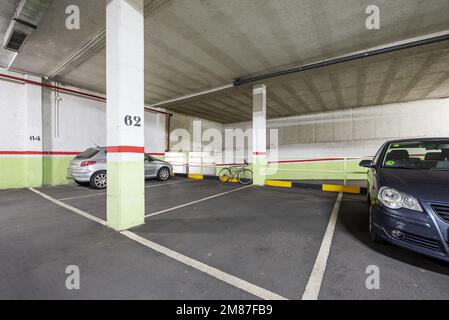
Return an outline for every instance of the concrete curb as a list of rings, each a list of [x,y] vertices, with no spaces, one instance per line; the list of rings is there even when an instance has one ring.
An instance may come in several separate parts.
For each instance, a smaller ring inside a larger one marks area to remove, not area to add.
[[[323,184],[303,183],[294,181],[278,180],[266,180],[265,183],[266,186],[278,187],[289,188],[299,188],[319,190],[329,192],[339,192],[355,194],[367,194],[367,188],[358,186],[350,186],[330,184]],[[183,174],[177,173],[176,176],[185,177],[192,179],[209,180],[219,180],[218,176],[207,175],[197,174]],[[234,183],[238,181],[229,181]]]

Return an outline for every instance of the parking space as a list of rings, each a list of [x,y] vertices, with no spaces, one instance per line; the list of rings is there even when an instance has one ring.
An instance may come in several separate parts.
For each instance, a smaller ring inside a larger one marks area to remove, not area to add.
[[[449,143],[447,120],[449,116],[449,1],[381,1],[377,4],[364,1],[278,1],[166,0],[50,1],[0,1],[0,286],[0,298],[123,299],[303,299],[449,299]],[[70,279],[81,282],[81,289],[66,283]],[[80,277],[67,271],[68,267],[81,270]]]
[[[148,220],[146,225],[133,230],[141,236],[198,260],[288,298],[297,299],[301,297],[314,263],[331,211],[337,195],[307,190],[292,190],[288,189],[251,187],[228,195],[168,213],[159,215]]]
[[[368,230],[368,207],[365,197],[357,195],[345,195],[342,202],[333,242],[319,298],[324,299],[442,299],[449,300],[449,264],[442,262],[387,244],[375,244],[370,240]],[[370,274],[366,273],[368,266],[374,266],[379,268],[380,286],[379,290],[368,290],[365,284],[367,278]]]
[[[156,180],[147,180],[145,186],[145,211],[147,215],[155,213],[205,198],[230,191],[242,186],[234,183],[224,184],[214,180],[197,180],[177,177],[165,182],[160,182]],[[106,191],[100,191],[81,186],[70,185],[38,189],[56,199],[89,213],[102,219],[106,219],[106,203],[107,198]]]
[[[245,188],[233,183],[225,184],[212,180],[192,180],[177,178],[163,184],[149,180],[146,186],[157,186],[147,193],[147,212],[172,209],[147,218],[145,224],[130,231],[141,240],[136,242],[80,216],[25,189],[0,192],[0,204],[7,214],[1,216],[1,239],[5,246],[1,258],[9,261],[3,270],[9,277],[2,277],[0,290],[6,298],[58,297],[65,298],[162,298],[197,299],[256,299],[261,297],[246,288],[247,283],[274,296],[290,299],[301,299],[310,279],[338,194],[315,190],[252,186]],[[318,299],[449,299],[449,270],[446,264],[387,245],[371,244],[367,231],[367,205],[362,195],[343,195],[338,218],[321,286]],[[104,219],[105,196],[88,188],[70,185],[66,186],[39,188],[40,192],[57,199],[68,205]],[[82,269],[86,288],[78,294],[70,294],[59,280],[65,276],[63,269],[74,260]],[[368,290],[364,284],[367,278],[366,267],[379,266],[381,290]],[[28,278],[32,290],[24,291],[15,282],[20,277]],[[144,242],[150,242],[149,249]]]
[[[154,251],[150,250],[115,232],[59,206],[27,190],[16,190],[0,191],[0,205],[2,209],[0,217],[0,241],[1,245],[0,256],[1,265],[0,286],[0,299],[180,299],[254,299],[254,296],[185,265],[177,263],[173,260]],[[66,267],[74,264],[80,268],[80,290],[67,290],[65,283],[67,276]]]

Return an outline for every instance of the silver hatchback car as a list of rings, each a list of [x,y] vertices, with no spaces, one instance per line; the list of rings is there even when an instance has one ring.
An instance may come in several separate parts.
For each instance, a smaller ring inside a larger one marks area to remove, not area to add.
[[[103,189],[107,187],[107,181],[106,148],[102,147],[98,147],[94,148],[90,148],[79,154],[72,160],[70,161],[67,173],[67,178],[72,179],[77,183],[81,185],[88,184],[93,188],[98,189]],[[173,172],[173,168],[170,163],[157,159],[149,155],[145,155],[145,160],[144,164],[145,172],[145,179],[156,178],[161,181],[165,181],[169,179]]]

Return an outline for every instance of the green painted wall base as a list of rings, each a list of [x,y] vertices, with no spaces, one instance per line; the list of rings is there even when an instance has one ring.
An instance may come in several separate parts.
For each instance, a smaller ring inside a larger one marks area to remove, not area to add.
[[[266,175],[266,168],[267,164],[266,157],[265,155],[254,155],[253,158],[252,168],[253,174],[253,185],[257,185],[261,186],[265,185]]]
[[[0,189],[22,188],[29,187],[38,187],[42,185],[42,176],[43,172],[42,165],[42,157],[0,157]]]
[[[0,160],[0,189],[19,188],[28,187],[27,174],[27,158],[16,158],[2,157]]]
[[[323,180],[342,180],[346,178],[343,172],[318,172],[321,171],[345,171],[345,165],[344,161],[318,161],[316,162],[304,162],[284,163],[278,164],[277,168],[282,170],[274,170],[276,164],[269,164],[267,172],[267,179],[292,180],[298,180],[302,179],[307,180],[312,180],[316,179]],[[359,166],[360,160],[347,160],[346,165],[346,172],[363,172],[361,173],[348,173],[346,177],[347,180],[356,179],[366,179],[366,169]],[[297,171],[296,170],[315,170],[311,172]]]
[[[116,162],[109,160],[107,164],[108,178],[107,207],[107,223],[109,227],[119,231],[128,229],[139,225],[144,224],[145,206],[144,171],[144,161],[138,161]]]
[[[39,187],[43,185],[58,185],[71,183],[71,180],[66,179],[68,164],[72,157],[0,157],[0,190],[5,189],[20,188],[35,187]]]
[[[67,179],[67,170],[69,163],[74,157],[43,157],[43,178],[42,185],[55,185],[68,184],[73,182]]]

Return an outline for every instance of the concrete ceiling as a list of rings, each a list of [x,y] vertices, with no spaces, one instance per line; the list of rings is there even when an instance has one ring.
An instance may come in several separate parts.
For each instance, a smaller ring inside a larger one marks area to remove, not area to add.
[[[430,99],[449,97],[449,46],[447,42],[440,43],[340,64],[263,81],[267,86],[267,113],[269,118],[273,118],[338,110],[349,108]],[[222,123],[228,123],[251,120],[252,114],[252,108],[251,85],[237,89],[230,89],[214,96],[201,97],[180,103],[173,103],[167,107],[175,111],[186,113],[212,120],[219,116]]]
[[[376,0],[242,0],[238,1],[228,0],[146,0],[145,26],[145,101],[151,104],[231,83],[235,80],[284,68],[322,60],[406,39],[449,30],[449,0]],[[448,43],[442,43],[424,48],[417,48],[320,69],[268,81],[268,117],[276,117],[369,105],[449,96],[448,71],[449,62]],[[54,2],[12,65],[11,68],[52,77],[60,82],[99,92],[105,92],[105,52],[104,48],[105,2],[86,0],[59,0]],[[242,87],[204,98],[168,105],[169,109],[225,123],[251,119],[251,88]],[[71,31],[65,28],[65,7],[70,4],[79,4],[81,11],[81,30]],[[373,3],[380,7],[381,30],[368,30],[365,26],[365,8]]]
[[[9,1],[0,1],[0,43],[2,44],[0,47],[0,66],[7,68],[10,62],[13,58],[15,54],[14,52],[4,49],[3,48],[3,39],[6,31],[13,16],[19,0],[11,0]]]

